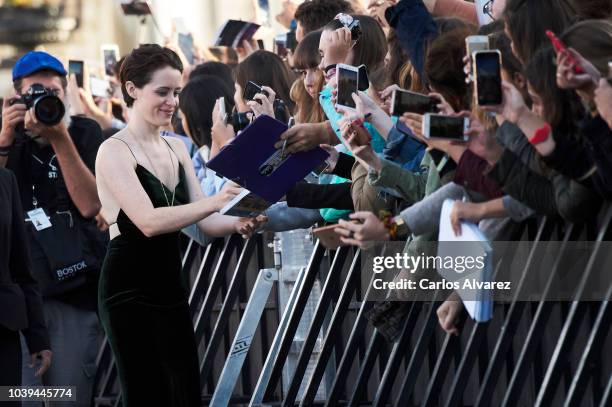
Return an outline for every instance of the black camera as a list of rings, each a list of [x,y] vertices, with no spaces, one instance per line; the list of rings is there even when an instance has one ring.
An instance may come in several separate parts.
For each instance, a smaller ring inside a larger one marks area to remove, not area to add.
[[[61,122],[65,114],[65,107],[60,98],[56,95],[54,91],[47,89],[42,84],[34,84],[19,98],[15,98],[10,101],[11,105],[18,103],[25,104],[28,109],[33,108],[36,119],[43,124],[51,126],[56,125]]]
[[[245,129],[251,122],[251,120],[246,112],[234,112],[228,120],[233,126],[236,133]]]

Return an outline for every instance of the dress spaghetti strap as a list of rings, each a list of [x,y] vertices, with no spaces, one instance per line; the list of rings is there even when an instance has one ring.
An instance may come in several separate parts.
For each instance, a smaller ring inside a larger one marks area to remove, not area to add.
[[[135,155],[133,152],[133,151],[130,146],[126,141],[122,139],[117,137],[112,136],[109,138],[114,139],[123,142],[127,147],[130,152],[133,156],[136,161],[137,165],[138,164],[138,160],[137,160]]]
[[[179,157],[170,144],[162,135],[162,138],[167,145],[168,147],[172,152],[175,156],[176,159],[180,166],[180,161]]]

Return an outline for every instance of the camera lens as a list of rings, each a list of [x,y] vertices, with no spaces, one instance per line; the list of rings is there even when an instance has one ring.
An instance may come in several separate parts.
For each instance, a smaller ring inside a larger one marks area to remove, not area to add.
[[[61,121],[65,113],[65,108],[61,100],[57,96],[47,95],[48,96],[43,96],[37,99],[34,104],[34,109],[37,120],[46,125],[56,125]]]

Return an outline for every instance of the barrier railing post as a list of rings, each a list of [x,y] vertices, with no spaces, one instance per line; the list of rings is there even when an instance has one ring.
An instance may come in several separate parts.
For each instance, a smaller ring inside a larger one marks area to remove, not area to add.
[[[292,310],[296,302],[298,293],[301,289],[304,279],[306,269],[302,268],[298,274],[295,284],[291,292],[287,302],[287,305],[279,322],[279,325],[269,351],[249,404],[249,407],[259,406],[262,403],[265,390],[269,381],[274,361],[278,354],[283,336],[284,333],[289,323]]]
[[[231,346],[231,351],[227,358],[211,401],[211,405],[216,406],[223,406],[228,405],[242,367],[250,347],[270,293],[272,289],[274,282],[278,281],[278,270],[272,268],[270,269],[262,269],[259,273],[250,297]]]

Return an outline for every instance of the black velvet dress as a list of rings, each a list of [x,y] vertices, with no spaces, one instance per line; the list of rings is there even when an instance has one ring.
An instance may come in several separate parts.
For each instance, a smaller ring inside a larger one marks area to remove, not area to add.
[[[114,354],[121,384],[123,407],[163,406],[167,407],[200,406],[199,368],[196,345],[188,305],[184,281],[181,275],[181,262],[178,231],[148,238],[134,225],[124,212],[120,211],[116,220],[121,234],[110,241],[107,254],[102,269],[99,290],[99,307],[101,320]],[[137,165],[136,174],[155,207],[168,206],[159,180],[145,168]],[[176,188],[174,205],[188,203],[188,197],[183,167],[179,167],[179,183]],[[165,187],[168,199],[172,198],[172,191]]]

